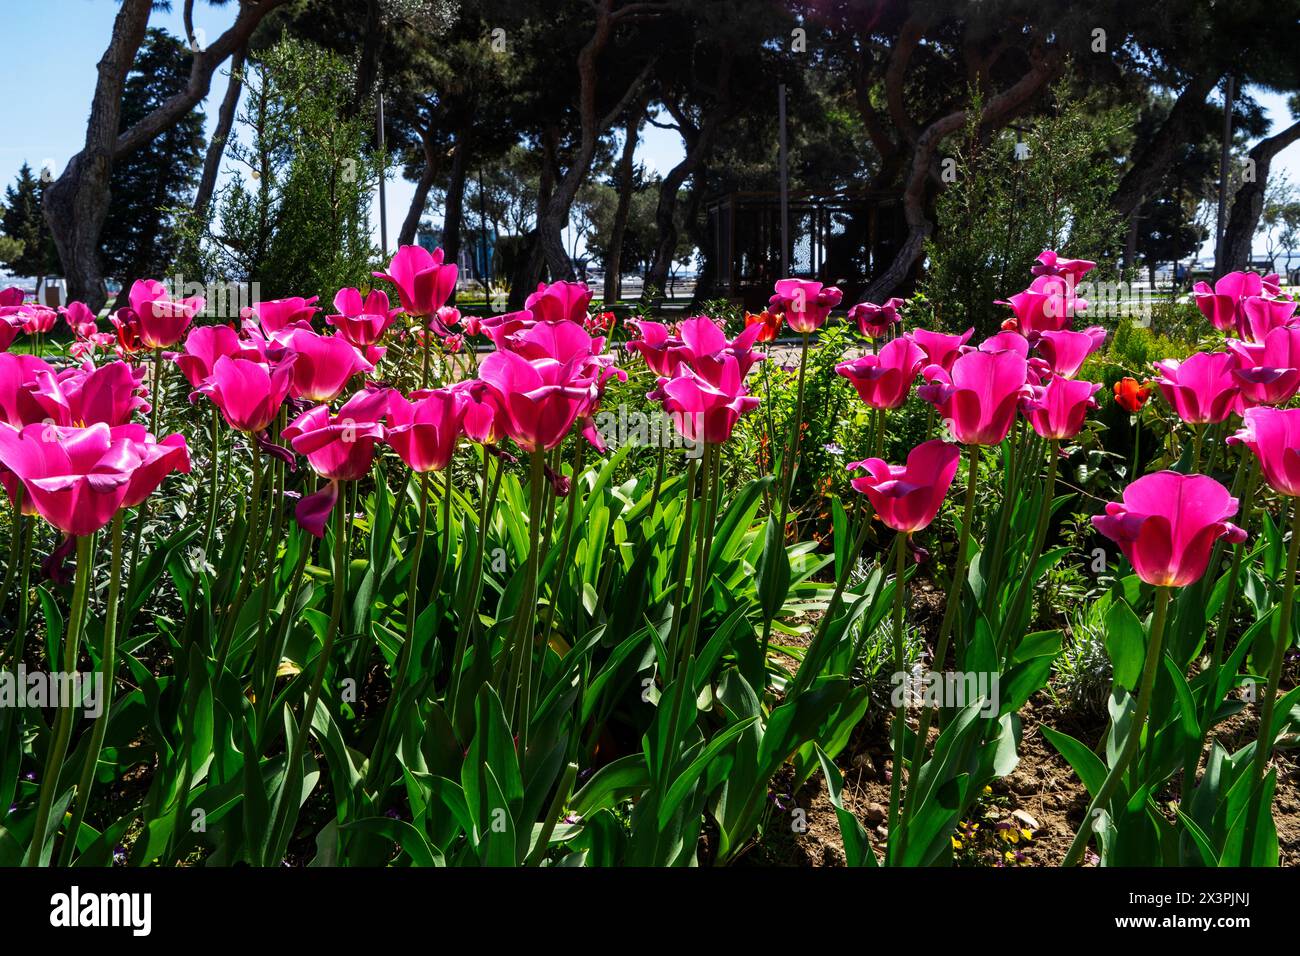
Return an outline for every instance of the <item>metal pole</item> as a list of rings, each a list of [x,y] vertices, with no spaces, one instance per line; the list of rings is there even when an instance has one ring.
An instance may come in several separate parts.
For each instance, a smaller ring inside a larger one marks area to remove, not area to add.
[[[1233,75],[1226,77],[1224,97],[1224,122],[1221,148],[1218,208],[1216,225],[1215,278],[1221,276],[1226,270],[1226,252],[1225,245],[1230,153],[1232,134],[1232,118],[1235,81]]]
[[[384,110],[384,97],[380,91],[377,97],[377,125],[378,147],[381,159],[381,164],[379,180],[379,208],[382,257],[386,260],[388,256],[387,234],[386,197],[386,177],[387,167]]]
[[[780,84],[778,88],[779,154],[779,190],[781,245],[781,277],[786,277],[789,273],[789,261],[788,180],[787,129],[786,89],[785,84]]]
[[[481,164],[478,172],[479,188],[479,200],[481,227],[482,257],[483,255],[482,265],[484,276],[485,293],[487,284],[491,282],[492,272],[489,260],[488,251],[487,225],[485,207],[485,198]]]

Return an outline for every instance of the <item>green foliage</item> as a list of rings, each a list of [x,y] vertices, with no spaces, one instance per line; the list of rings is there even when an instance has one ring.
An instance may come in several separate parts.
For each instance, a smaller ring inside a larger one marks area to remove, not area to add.
[[[291,295],[332,295],[339,287],[369,285],[369,271],[377,252],[371,244],[369,210],[380,159],[367,145],[372,121],[365,111],[354,113],[347,108],[353,84],[352,68],[339,56],[287,38],[260,56],[248,69],[245,112],[239,117],[248,145],[232,144],[230,155],[241,170],[219,200],[217,234],[206,252],[206,271],[222,279],[258,283],[264,300]]]
[[[177,227],[190,201],[203,160],[203,112],[194,108],[172,126],[114,163],[110,183],[111,201],[103,229],[102,256],[104,268],[128,289],[135,279],[163,275],[173,264],[182,236]],[[169,99],[183,92],[189,83],[192,56],[183,42],[160,29],[149,29],[123,89],[120,130],[129,129]]]
[[[994,300],[1005,299],[1027,285],[1034,260],[1043,249],[1068,249],[1070,258],[1111,259],[1122,241],[1122,224],[1108,203],[1118,176],[1113,152],[1131,118],[1123,109],[1104,107],[1098,97],[1070,99],[1063,84],[1053,91],[1052,108],[1025,121],[1018,129],[1005,129],[986,136],[975,120],[983,103],[977,94],[968,109],[972,118],[941,165],[952,174],[936,206],[937,236],[926,245],[929,265],[921,291],[936,304],[936,321],[953,330],[974,326],[977,337],[992,333],[1009,313]]]
[[[14,183],[6,188],[3,211],[0,215],[0,231],[8,242],[0,250],[0,262],[10,271],[19,276],[42,276],[60,271],[59,261],[52,237],[42,214],[41,206],[45,186],[25,161],[20,168]]]

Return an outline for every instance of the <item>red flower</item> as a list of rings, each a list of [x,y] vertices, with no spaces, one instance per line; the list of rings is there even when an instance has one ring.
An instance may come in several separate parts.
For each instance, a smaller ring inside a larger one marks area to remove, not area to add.
[[[1151,389],[1142,385],[1135,379],[1131,377],[1126,377],[1114,384],[1114,394],[1116,402],[1131,414],[1136,414],[1145,405],[1151,394]]]

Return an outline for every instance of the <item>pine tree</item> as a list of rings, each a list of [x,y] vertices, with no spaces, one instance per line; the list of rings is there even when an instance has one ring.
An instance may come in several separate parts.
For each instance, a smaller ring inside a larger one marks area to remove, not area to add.
[[[25,162],[20,169],[15,183],[6,188],[3,214],[0,218],[0,233],[17,244],[9,247],[17,250],[8,258],[0,260],[15,275],[28,277],[60,272],[58,257],[47,225],[42,215],[41,206],[45,186]]]
[[[203,160],[203,113],[196,109],[147,144],[115,162],[110,185],[112,203],[101,235],[103,264],[107,274],[116,277],[126,290],[136,278],[164,276],[172,265],[179,245],[176,210],[188,209]],[[191,54],[182,41],[159,29],[149,29],[124,87],[120,128],[125,131],[172,96],[183,91],[189,81]]]

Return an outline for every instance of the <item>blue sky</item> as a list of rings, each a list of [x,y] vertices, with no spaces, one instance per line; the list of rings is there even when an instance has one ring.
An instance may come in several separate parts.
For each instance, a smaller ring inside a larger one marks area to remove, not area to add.
[[[119,6],[114,0],[0,0],[0,34],[7,40],[0,64],[0,125],[0,186],[10,184],[24,160],[37,169],[48,162],[57,173],[84,142],[84,125],[96,79],[96,65],[103,51]],[[683,155],[680,139],[671,131],[646,126],[637,160],[663,173]],[[394,171],[387,188],[389,245],[391,249],[414,189]],[[195,26],[213,39],[234,20],[235,3],[217,9],[201,2],[195,8]],[[1290,122],[1284,96],[1256,90],[1255,95],[1271,116],[1274,132]],[[1274,161],[1274,175],[1287,174],[1293,184],[1300,186],[1300,146],[1292,146]],[[181,0],[175,0],[173,12],[154,12],[150,23],[182,35]],[[210,121],[226,85],[224,71],[215,78],[206,108]],[[378,239],[377,210],[375,232]]]

